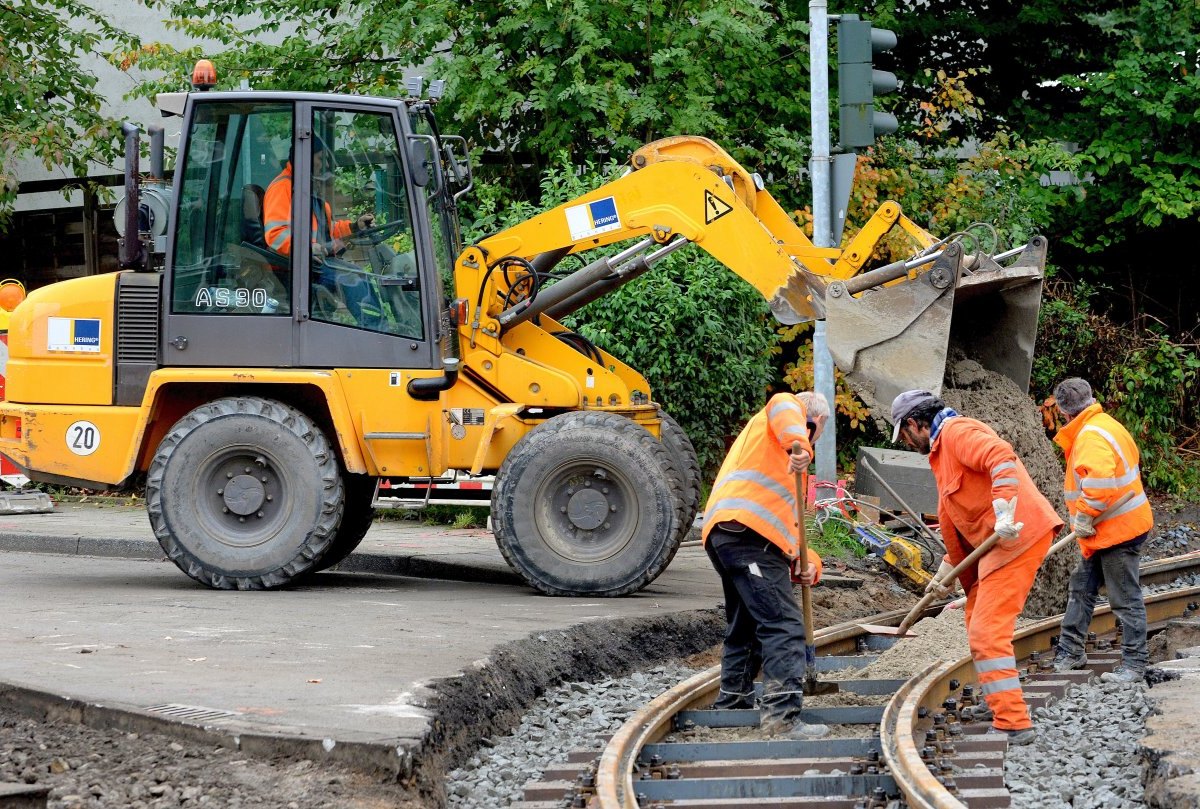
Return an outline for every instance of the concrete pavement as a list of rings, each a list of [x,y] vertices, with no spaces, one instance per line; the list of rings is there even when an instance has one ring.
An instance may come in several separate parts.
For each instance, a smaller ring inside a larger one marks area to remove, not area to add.
[[[408,522],[377,523],[347,566],[318,575],[311,584],[274,592],[214,592],[192,581],[162,556],[141,507],[65,504],[52,514],[0,518],[0,522],[0,649],[0,700],[41,704],[48,713],[67,711],[94,722],[140,728],[166,720],[206,728],[227,743],[306,755],[360,758],[402,773],[412,770],[412,754],[428,739],[437,703],[436,686],[512,662],[496,652],[524,642],[559,649],[550,659],[573,654],[572,645],[611,642],[600,625],[613,620],[635,632],[643,619],[668,636],[671,630],[655,620],[713,607],[721,599],[719,582],[700,547],[683,548],[664,575],[643,592],[621,599],[564,599],[539,596],[511,573],[487,531],[432,528]],[[435,574],[444,578],[344,573],[345,569]],[[542,665],[529,682],[551,675],[555,665]],[[505,673],[499,686],[519,675]]]

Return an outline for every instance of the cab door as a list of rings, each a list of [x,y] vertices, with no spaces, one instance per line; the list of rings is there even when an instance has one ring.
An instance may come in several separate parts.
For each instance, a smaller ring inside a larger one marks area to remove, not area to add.
[[[437,351],[437,313],[442,296],[433,264],[425,210],[418,202],[420,191],[410,182],[402,120],[395,105],[384,107],[346,102],[339,105],[300,103],[301,139],[307,158],[307,175],[296,180],[306,191],[309,238],[295,249],[296,258],[306,266],[296,290],[304,313],[297,341],[297,364],[305,367],[427,371],[441,367]]]
[[[263,203],[270,186],[290,170],[295,126],[295,105],[288,100],[217,94],[207,97],[193,94],[175,184],[176,212],[167,264],[162,357],[164,365],[203,367],[283,367],[295,365],[294,330],[296,313],[292,255],[271,248],[264,239]]]

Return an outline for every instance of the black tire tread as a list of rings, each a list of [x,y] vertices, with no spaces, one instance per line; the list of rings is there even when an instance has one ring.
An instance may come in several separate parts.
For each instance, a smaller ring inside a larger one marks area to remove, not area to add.
[[[146,498],[148,516],[155,535],[167,556],[191,578],[214,589],[261,590],[281,587],[311,571],[328,549],[342,518],[343,496],[338,460],[324,434],[314,422],[298,410],[275,400],[247,396],[222,398],[193,409],[177,422],[158,445],[147,473]],[[317,461],[324,482],[322,506],[318,523],[304,545],[292,560],[272,571],[256,576],[238,576],[206,568],[181,546],[168,528],[163,511],[162,493],[164,473],[173,452],[185,438],[198,428],[223,417],[246,415],[263,417],[290,432],[304,443]]]
[[[544,443],[554,441],[563,434],[580,427],[613,431],[633,439],[653,457],[663,472],[672,482],[679,477],[669,453],[662,443],[643,427],[630,419],[610,413],[587,411],[576,411],[556,416],[537,426],[512,448],[498,472],[492,495],[492,512],[497,544],[508,564],[523,576],[530,585],[546,595],[559,596],[616,597],[636,592],[644,588],[662,573],[678,548],[679,536],[677,528],[673,527],[670,538],[647,564],[639,576],[623,585],[602,590],[580,590],[554,584],[525,569],[510,544],[519,542],[511,527],[511,515],[505,506],[518,482],[518,476],[510,472],[515,467],[520,467],[524,458],[538,454]],[[674,519],[678,520],[683,507],[680,498],[673,493]]]

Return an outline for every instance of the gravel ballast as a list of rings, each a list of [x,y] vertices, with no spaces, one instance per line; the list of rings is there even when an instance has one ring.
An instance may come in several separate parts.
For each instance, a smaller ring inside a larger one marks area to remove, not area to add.
[[[1094,682],[1087,685],[1071,686],[1066,697],[1051,705],[1034,711],[1034,721],[1039,735],[1034,743],[1024,746],[1010,746],[1006,757],[1005,777],[1014,809],[1132,809],[1143,806],[1142,765],[1138,745],[1144,733],[1146,717],[1154,710],[1145,685]]]
[[[463,809],[493,809],[521,800],[524,786],[538,777],[544,768],[564,761],[568,752],[583,749],[602,750],[603,739],[615,732],[629,716],[663,692],[697,672],[678,665],[665,665],[624,677],[588,682],[565,683],[546,693],[525,715],[516,730],[505,736],[492,738],[461,768],[454,770],[448,775],[446,789],[449,805]]]

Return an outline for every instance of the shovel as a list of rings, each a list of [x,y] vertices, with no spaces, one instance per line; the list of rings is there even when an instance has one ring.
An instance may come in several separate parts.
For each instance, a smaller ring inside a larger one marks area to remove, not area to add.
[[[815,645],[810,586],[802,583],[802,607],[805,630],[805,677],[803,685],[803,695],[810,696],[837,693],[840,689],[836,683],[818,681],[816,677]],[[794,473],[796,495],[796,510],[798,525],[798,561],[799,573],[803,577],[807,571],[808,566],[805,518],[805,493],[802,473]],[[801,450],[800,443],[794,442],[792,450],[794,455]]]
[[[999,536],[993,533],[956,566],[942,579],[935,579],[933,589],[922,597],[897,628],[875,625],[859,625],[866,631],[879,635],[893,635],[911,638],[915,633],[908,632],[909,628],[920,616],[923,611],[930,603],[938,598],[938,589],[947,582],[954,581],[960,574],[971,566],[999,540]],[[1094,525],[1102,522],[1111,516],[1132,497],[1133,493],[1126,493],[1094,520]],[[1076,539],[1075,531],[1071,532],[1051,546],[1043,560]]]

